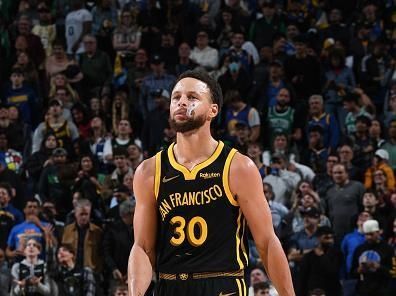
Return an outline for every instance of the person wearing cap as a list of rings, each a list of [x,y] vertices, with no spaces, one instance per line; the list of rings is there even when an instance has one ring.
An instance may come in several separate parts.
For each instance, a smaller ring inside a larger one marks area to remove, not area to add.
[[[386,150],[382,149],[378,149],[375,153],[374,158],[373,156],[372,166],[366,170],[365,174],[364,183],[365,188],[369,189],[374,187],[375,179],[375,175],[378,171],[382,171],[382,172],[386,177],[386,186],[387,190],[391,190],[395,189],[395,178],[394,173],[392,169],[388,163],[389,159],[389,154]]]
[[[322,226],[317,229],[316,234],[318,241],[317,246],[311,251],[304,255],[301,262],[297,287],[297,295],[300,296],[307,295],[309,291],[315,288],[323,289],[328,296],[341,296],[341,285],[339,279],[339,275],[343,260],[341,252],[334,245],[334,232],[329,226]]]
[[[260,97],[258,100],[257,105],[258,110],[262,110],[264,108],[268,106],[268,107],[272,107],[276,105],[276,98],[281,88],[286,88],[291,89],[291,85],[284,79],[283,64],[278,60],[273,60],[269,65],[269,77],[263,86],[259,91]]]
[[[119,218],[105,228],[103,242],[103,248],[104,262],[106,267],[111,273],[112,277],[110,281],[110,286],[120,281],[124,282],[127,278],[127,270],[128,262],[124,259],[129,257],[129,253],[134,242],[133,225],[133,220],[136,201],[127,199],[118,205],[117,210],[117,214]]]
[[[73,164],[67,162],[68,153],[66,149],[59,147],[52,150],[51,162],[42,170],[37,187],[38,193],[42,201],[50,200],[55,203],[57,212],[59,213],[59,217],[65,217],[68,211],[70,211],[72,206],[71,199],[71,189],[69,185],[74,179],[77,173],[76,169]]]
[[[300,263],[304,255],[309,252],[315,248],[318,242],[316,232],[319,226],[320,217],[321,213],[316,207],[306,208],[301,214],[302,214],[304,218],[304,229],[295,233],[288,239],[287,246],[288,246],[287,253],[287,257],[289,261],[289,264],[292,270],[292,274],[295,281],[299,271]]]
[[[217,68],[219,60],[219,56],[217,49],[213,48],[209,46],[209,37],[207,32],[203,30],[199,30],[196,35],[196,44],[190,54],[190,59],[197,64],[202,67],[209,71]]]
[[[142,134],[142,142],[144,154],[145,157],[149,157],[153,156],[156,152],[160,150],[162,143],[163,134],[165,129],[168,125],[169,114],[170,100],[170,96],[169,92],[165,89],[157,89],[153,94],[155,104],[155,108],[150,112],[148,114],[147,118],[144,122]]]
[[[140,88],[139,105],[139,110],[142,114],[145,120],[149,112],[155,109],[155,103],[153,93],[159,89],[163,89],[169,91],[176,78],[174,75],[168,74],[165,68],[165,64],[163,59],[160,54],[155,53],[151,56],[150,60],[150,64],[151,72],[143,78]]]
[[[6,85],[6,86],[2,95],[2,102],[8,106],[13,106],[17,107],[23,121],[31,127],[35,127],[37,125],[39,105],[39,100],[33,88],[28,85],[24,83],[24,73],[22,69],[18,67],[13,67],[11,71],[10,78],[10,83]]]
[[[113,196],[112,200],[110,204],[110,208],[107,213],[107,217],[112,220],[115,221],[119,220],[121,217],[119,213],[120,204],[127,200],[131,200],[131,193],[130,189],[123,184],[121,184],[113,189]]]
[[[363,223],[363,231],[365,235],[365,242],[357,248],[354,253],[351,272],[351,275],[358,280],[357,286],[356,286],[359,296],[384,296],[391,295],[386,292],[390,278],[389,274],[392,264],[392,258],[394,253],[393,248],[383,241],[381,237],[382,231],[379,227],[378,221],[374,220],[368,220]]]
[[[52,54],[52,44],[56,37],[56,25],[52,23],[51,16],[51,11],[47,4],[43,1],[37,5],[37,10],[39,14],[39,24],[36,24],[32,29],[32,33],[40,37],[41,41],[46,52],[46,55],[49,56]]]
[[[41,145],[44,138],[47,133],[53,133],[58,141],[58,146],[65,148],[68,152],[72,152],[72,142],[76,140],[79,136],[78,130],[76,126],[73,122],[66,120],[63,116],[63,105],[61,101],[53,99],[49,102],[48,107],[47,118],[42,122],[38,126],[34,132],[32,139],[32,153],[40,150]]]

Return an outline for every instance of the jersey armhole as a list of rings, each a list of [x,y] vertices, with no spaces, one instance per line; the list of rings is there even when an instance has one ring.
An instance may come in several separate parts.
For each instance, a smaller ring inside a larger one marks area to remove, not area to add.
[[[158,197],[160,184],[161,172],[161,154],[162,150],[155,155],[155,169],[154,188],[155,198],[157,201]]]
[[[234,156],[237,151],[236,149],[232,149],[228,155],[224,166],[223,173],[223,177],[222,175],[223,181],[223,185],[225,192],[226,196],[230,203],[234,206],[239,206],[238,203],[232,194],[229,184],[229,180],[230,168],[231,162]]]

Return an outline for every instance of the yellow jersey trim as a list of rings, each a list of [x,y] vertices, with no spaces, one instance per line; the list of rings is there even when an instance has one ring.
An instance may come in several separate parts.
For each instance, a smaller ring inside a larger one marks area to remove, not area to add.
[[[225,144],[221,141],[219,141],[217,147],[212,155],[206,160],[200,163],[194,167],[191,171],[184,166],[178,163],[175,158],[173,151],[174,145],[176,143],[172,143],[168,149],[168,155],[169,161],[172,167],[177,170],[183,173],[185,180],[193,180],[195,179],[198,172],[202,169],[208,166],[214,162],[217,159],[221,152]]]
[[[236,281],[238,288],[238,294],[239,296],[243,296],[242,292],[242,288],[240,279],[236,279]]]
[[[238,206],[238,202],[237,202],[232,194],[229,184],[229,178],[230,168],[231,162],[234,156],[237,151],[236,149],[232,149],[227,157],[224,167],[223,172],[223,177],[222,175],[223,181],[223,188],[224,186],[225,193],[230,203],[234,206]]]
[[[249,260],[248,262],[248,257],[245,245],[243,238],[245,234],[246,226],[246,220],[244,217],[243,221],[242,228],[241,245],[242,251],[246,261],[246,265],[247,267]]]
[[[243,294],[244,296],[248,296],[247,293],[247,288],[245,287],[247,287],[244,279],[241,279],[243,288]]]
[[[236,239],[236,256],[239,267],[241,270],[244,269],[244,265],[240,257],[240,249],[241,241],[240,234],[241,224],[242,212],[240,209],[237,221]]]
[[[155,171],[154,188],[155,198],[158,199],[159,190],[161,177],[161,154],[162,150],[155,155]]]

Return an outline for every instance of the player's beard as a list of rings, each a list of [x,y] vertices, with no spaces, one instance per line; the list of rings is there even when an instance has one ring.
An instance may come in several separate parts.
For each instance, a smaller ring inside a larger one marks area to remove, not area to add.
[[[182,122],[178,122],[173,118],[170,119],[170,127],[179,133],[184,133],[192,131],[197,129],[204,125],[206,121],[206,117],[203,115],[202,115],[194,117],[190,117],[186,120]]]

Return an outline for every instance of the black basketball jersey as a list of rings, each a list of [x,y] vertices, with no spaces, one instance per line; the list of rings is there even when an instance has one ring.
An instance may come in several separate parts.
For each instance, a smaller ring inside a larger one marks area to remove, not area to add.
[[[220,141],[216,149],[210,158],[194,167],[191,171],[176,162],[173,151],[174,143],[166,150],[157,153],[156,158],[155,192],[158,210],[157,266],[159,271],[165,273],[185,273],[235,271],[244,269],[248,263],[248,253],[246,221],[235,198],[232,194],[229,187],[229,170],[232,159],[237,151],[226,146]]]

